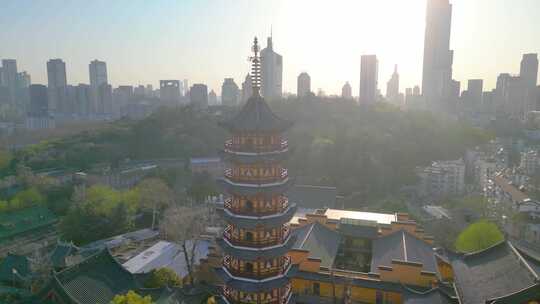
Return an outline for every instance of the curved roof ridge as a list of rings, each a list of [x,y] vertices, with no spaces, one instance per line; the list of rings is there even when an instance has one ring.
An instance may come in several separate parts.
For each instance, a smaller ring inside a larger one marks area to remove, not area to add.
[[[485,253],[494,249],[495,248],[501,247],[507,243],[507,241],[506,240],[502,240],[502,241],[484,249],[468,253],[464,252],[460,252],[458,251],[455,253],[463,255],[464,258],[471,257]]]

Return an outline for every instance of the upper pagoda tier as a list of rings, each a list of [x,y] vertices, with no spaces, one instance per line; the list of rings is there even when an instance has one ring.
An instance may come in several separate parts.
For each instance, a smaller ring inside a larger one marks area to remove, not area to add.
[[[240,112],[235,117],[228,121],[222,122],[221,125],[232,133],[280,133],[292,126],[292,122],[280,118],[273,113],[268,105],[257,90],[254,95],[250,97]]]

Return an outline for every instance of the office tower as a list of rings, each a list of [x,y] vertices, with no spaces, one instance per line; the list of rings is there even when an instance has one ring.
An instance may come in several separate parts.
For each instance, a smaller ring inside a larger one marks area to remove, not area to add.
[[[413,94],[414,96],[418,96],[422,95],[420,93],[420,88],[417,84],[416,86],[414,86],[413,90]]]
[[[15,104],[16,98],[18,80],[17,63],[15,59],[2,59],[2,81],[3,85],[7,88],[8,101],[13,104]]]
[[[94,60],[89,64],[89,68],[90,86],[91,86],[96,88],[103,84],[108,84],[108,80],[106,62],[95,60]]]
[[[54,128],[54,120],[51,119],[50,116],[48,96],[48,91],[45,85],[30,85],[29,90],[29,103],[27,113],[27,117],[25,122],[26,128],[31,129],[35,129]]]
[[[343,85],[342,90],[342,98],[347,99],[352,99],[352,88],[348,81]]]
[[[361,62],[360,82],[359,103],[362,104],[372,104],[376,102],[378,97],[377,95],[378,85],[378,61],[376,55],[361,55]]]
[[[251,95],[252,90],[251,77],[249,73],[248,73],[245,78],[244,82],[242,84],[242,98],[241,103],[244,104],[248,99]]]
[[[465,100],[465,106],[472,109],[479,109],[482,103],[483,87],[483,80],[481,79],[472,79],[468,81],[467,95]]]
[[[204,84],[194,84],[191,88],[189,93],[190,97],[190,103],[194,106],[198,108],[202,108],[203,109],[208,107],[208,90],[206,85]]]
[[[397,103],[397,102],[399,98],[399,75],[397,71],[397,65],[395,65],[394,71],[391,77],[391,78],[387,83],[386,97],[387,101],[393,103]]]
[[[297,79],[297,94],[298,98],[300,98],[304,97],[310,93],[311,91],[311,81],[310,76],[305,72],[301,72],[303,73],[300,73]]]
[[[180,105],[180,80],[160,80],[160,99],[163,105],[177,106]]]
[[[48,88],[67,87],[66,67],[65,62],[60,59],[52,59],[47,62],[47,65]]]
[[[146,97],[154,97],[154,95],[153,86],[151,84],[147,84],[146,86],[145,93]],[[182,91],[181,89],[181,93],[182,95]]]
[[[533,88],[536,87],[538,74],[538,68],[539,64],[537,54],[533,53],[529,54],[524,54],[520,66],[520,76],[524,81],[526,86]]]
[[[75,89],[75,113],[80,117],[87,117],[93,112],[92,107],[92,94],[91,87],[86,84],[79,84]]]
[[[28,88],[31,84],[31,78],[30,74],[25,71],[18,73],[17,82],[17,87],[20,88]]]
[[[223,84],[222,83],[221,100],[221,104],[225,106],[236,106],[238,105],[238,101],[239,89],[233,78],[225,78]]]
[[[430,108],[445,106],[450,94],[451,89],[453,53],[450,49],[450,38],[451,28],[452,6],[448,0],[428,0],[427,4],[427,8],[424,49],[422,89],[422,93],[427,104]]]
[[[214,106],[218,104],[217,100],[217,96],[213,89],[212,89],[208,95],[208,103],[210,106]],[[222,103],[223,105],[223,100]]]
[[[113,90],[113,113],[117,114],[121,116],[125,114],[127,110],[127,108],[129,104],[133,98],[133,87],[124,85],[125,86],[120,86],[117,88]]]
[[[273,48],[273,44],[272,37],[268,37],[267,42],[267,47],[261,51],[261,60],[262,82],[262,95],[268,100],[273,100],[278,99],[282,97],[282,85],[283,65],[283,61],[282,56],[275,52]]]
[[[186,97],[190,97],[188,96],[189,94],[189,86],[188,79],[184,79],[183,82],[183,92],[182,96]]]
[[[67,85],[66,68],[65,62],[60,59],[52,59],[47,62],[48,92],[49,90],[49,110],[55,112],[64,113],[67,101],[67,94],[66,89]]]
[[[291,257],[287,253],[296,240],[288,223],[296,211],[296,204],[287,199],[285,192],[291,185],[293,181],[289,176],[283,160],[288,153],[288,147],[285,132],[292,124],[274,114],[259,93],[260,77],[260,70],[257,44],[255,40],[252,64],[253,93],[238,115],[221,124],[231,133],[231,139],[226,141],[223,154],[230,164],[230,168],[225,170],[225,175],[218,182],[228,195],[224,203],[223,217],[226,224],[222,237],[216,240],[223,253],[222,265],[214,270],[224,284],[222,294],[224,303],[279,304],[291,304],[292,286],[289,278],[293,269]]]
[[[134,88],[134,96],[140,98],[145,96],[146,94],[146,88],[142,85],[138,85],[138,86]],[[178,90],[179,92],[181,91],[179,90]]]
[[[100,115],[109,115],[113,113],[113,103],[112,90],[112,86],[106,83],[101,83],[97,89],[97,96],[96,100],[99,102],[96,105],[96,113]]]

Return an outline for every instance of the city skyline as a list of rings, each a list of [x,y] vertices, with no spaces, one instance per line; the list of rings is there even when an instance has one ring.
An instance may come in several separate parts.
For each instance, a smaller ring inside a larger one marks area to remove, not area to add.
[[[426,0],[403,1],[391,0],[344,1],[331,6],[321,1],[261,1],[248,7],[244,1],[210,3],[206,1],[185,1],[181,4],[167,1],[153,3],[136,2],[128,6],[122,1],[84,3],[85,16],[78,16],[81,5],[51,1],[46,4],[33,1],[8,1],[4,4],[7,13],[0,23],[4,30],[0,35],[1,40],[10,42],[2,46],[2,58],[15,58],[20,71],[27,70],[32,76],[33,83],[47,84],[46,63],[49,59],[60,58],[65,61],[69,84],[88,83],[88,64],[95,59],[107,62],[110,82],[113,86],[129,84],[157,84],[160,79],[188,79],[192,82],[201,82],[218,91],[224,78],[232,77],[240,84],[248,66],[245,42],[256,35],[264,42],[272,27],[275,51],[283,55],[283,92],[296,92],[296,75],[305,70],[312,76],[312,88],[322,88],[330,94],[339,94],[344,81],[349,81],[353,86],[353,91],[358,92],[360,56],[369,53],[376,54],[380,62],[379,84],[390,78],[395,63],[400,66],[401,90],[421,84],[423,47],[426,7]],[[540,9],[538,1],[522,0],[522,6],[513,6],[502,0],[489,1],[485,0],[471,1],[453,0],[452,29],[450,47],[454,52],[453,77],[464,85],[470,79],[484,79],[484,90],[494,88],[499,73],[517,74],[522,54],[540,52],[539,29],[533,24],[534,12]],[[310,13],[304,16],[301,23],[297,23],[295,17],[306,6],[310,6]],[[78,17],[70,18],[53,19],[58,12]],[[318,22],[330,15],[332,22]],[[519,30],[509,25],[518,23],[522,25]],[[243,27],[246,23],[252,25],[248,31]],[[44,29],[43,24],[51,25]]]

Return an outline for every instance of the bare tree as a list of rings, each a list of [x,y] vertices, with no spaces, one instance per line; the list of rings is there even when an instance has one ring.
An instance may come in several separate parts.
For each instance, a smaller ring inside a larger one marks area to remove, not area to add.
[[[32,273],[34,274],[32,278],[32,284],[35,288],[39,288],[45,284],[49,279],[52,273],[53,267],[49,254],[44,254],[39,250],[35,250],[29,258],[30,266]]]
[[[164,216],[160,224],[160,230],[164,239],[180,244],[184,253],[185,260],[188,272],[188,284],[192,285],[194,281],[194,266],[197,246],[199,237],[205,229],[207,220],[205,214],[205,208],[201,207],[187,207],[172,205],[164,212]]]
[[[173,193],[166,183],[162,180],[158,178],[149,178],[144,180],[139,184],[138,188],[140,196],[141,204],[143,207],[152,210],[152,229],[156,228],[155,227],[156,221],[156,214],[158,209],[163,209],[170,205],[173,200]]]

